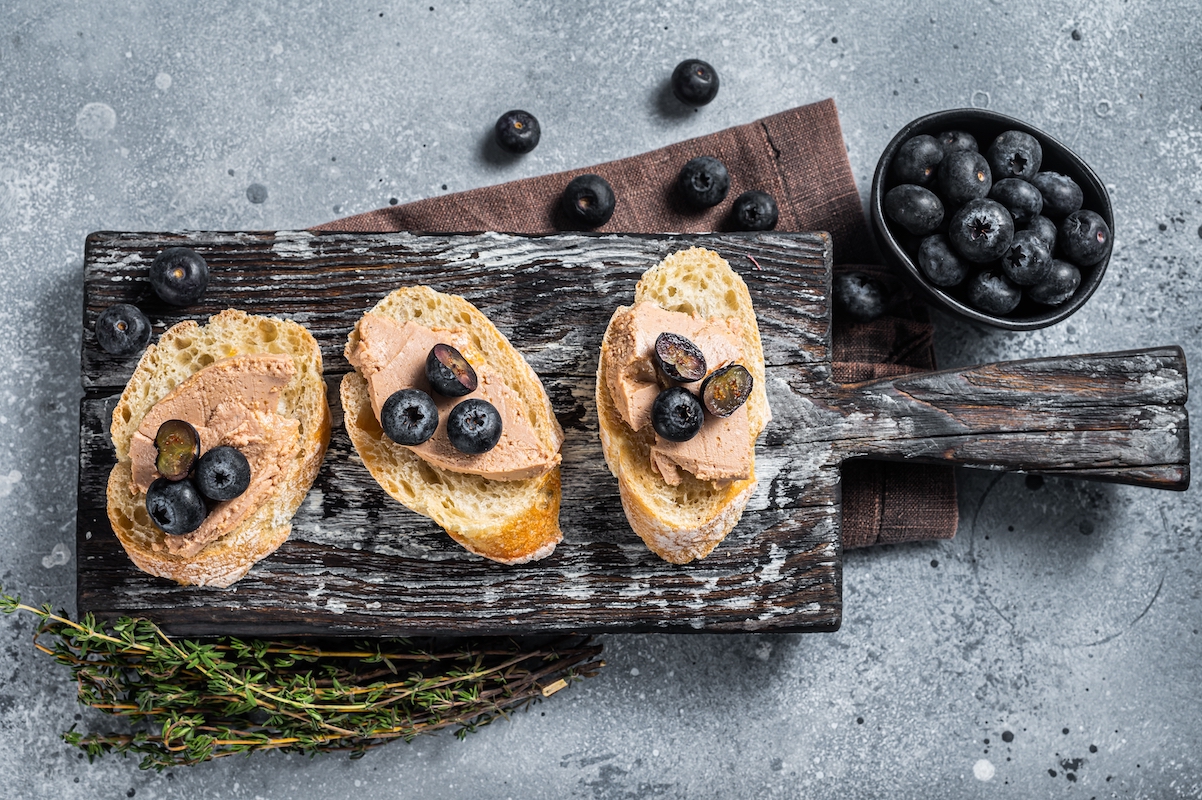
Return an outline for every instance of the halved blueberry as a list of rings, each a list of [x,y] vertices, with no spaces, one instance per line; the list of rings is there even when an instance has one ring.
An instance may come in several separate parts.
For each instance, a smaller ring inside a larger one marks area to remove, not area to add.
[[[701,350],[691,341],[685,337],[669,332],[663,332],[657,337],[654,348],[655,361],[662,373],[670,379],[686,383],[698,381],[705,377],[707,369],[705,357]]]
[[[476,390],[478,386],[477,374],[472,366],[454,346],[440,342],[432,348],[427,357],[425,365],[425,374],[433,390],[444,397],[463,397]]]
[[[154,442],[157,450],[156,461],[156,470],[164,478],[171,481],[178,481],[187,477],[195,465],[200,453],[200,441],[198,433],[193,426],[184,420],[170,419],[162,423],[157,430]]]
[[[701,385],[701,399],[706,409],[712,414],[719,417],[729,417],[748,400],[754,385],[753,375],[741,364],[732,364],[715,370]]]

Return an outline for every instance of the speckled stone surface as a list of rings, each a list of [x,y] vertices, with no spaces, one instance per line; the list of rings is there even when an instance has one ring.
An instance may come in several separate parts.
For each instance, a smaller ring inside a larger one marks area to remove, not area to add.
[[[0,470],[0,583],[32,602],[72,606],[82,245],[95,229],[262,229],[302,227],[380,206],[624,156],[833,95],[838,103],[853,168],[863,191],[883,145],[904,122],[932,110],[974,104],[1026,119],[1076,148],[1110,186],[1117,221],[1115,257],[1096,297],[1070,321],[1035,333],[1002,333],[939,316],[937,346],[943,365],[1179,343],[1196,369],[1202,362],[1198,264],[1202,262],[1202,25],[1195,2],[787,2],[458,2],[234,3],[72,3],[23,0],[0,7]],[[378,750],[364,759],[255,757],[154,774],[112,757],[90,765],[57,738],[79,712],[65,672],[29,647],[30,617],[0,619],[0,796],[7,798],[378,798],[891,797],[895,798],[1202,797],[1202,546],[1197,488],[1182,494],[1049,479],[1037,488],[1022,476],[961,472],[961,528],[955,540],[848,553],[842,631],[805,636],[609,636],[603,675],[461,742],[445,735]],[[718,99],[698,113],[678,113],[662,90],[674,64],[687,56],[711,60],[723,79]],[[521,160],[499,162],[483,144],[496,116],[513,106],[531,110],[542,121],[543,143]]]

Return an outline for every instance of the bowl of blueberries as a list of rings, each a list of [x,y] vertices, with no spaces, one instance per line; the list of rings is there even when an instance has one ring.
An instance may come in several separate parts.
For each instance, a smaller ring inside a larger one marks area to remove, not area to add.
[[[1033,330],[1061,322],[1083,306],[1100,284],[1112,251],[1113,213],[1108,193],[1095,172],[1071,149],[1033,126],[999,113],[977,109],[958,109],[934,113],[910,122],[892,139],[879,160],[871,188],[871,216],[884,254],[928,302],[968,319],[1009,330]]]

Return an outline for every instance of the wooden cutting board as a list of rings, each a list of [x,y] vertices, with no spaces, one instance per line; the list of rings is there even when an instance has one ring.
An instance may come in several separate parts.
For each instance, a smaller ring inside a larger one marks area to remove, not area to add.
[[[825,234],[549,236],[245,232],[172,234],[95,233],[86,242],[77,562],[78,609],[106,618],[125,614],[149,617],[176,634],[329,635],[527,634],[554,631],[828,631],[841,620],[840,464],[852,457],[898,458],[1055,473],[1183,490],[1189,480],[1185,363],[1179,348],[1015,362],[843,386],[830,380],[831,243]],[[334,424],[328,455],[286,543],[230,589],[184,587],[141,573],[127,558],[106,521],[104,487],[114,460],[107,421],[138,358],[115,358],[98,349],[93,331],[98,313],[114,302],[132,302],[148,313],[156,336],[182,318],[202,320],[226,307],[289,318],[307,326],[321,345]],[[414,283],[465,296],[491,318],[541,375],[566,436],[563,452],[562,542],[550,558],[510,568],[467,554],[436,526],[387,497],[363,467],[343,430],[336,385],[349,367],[341,352],[353,323],[390,290]],[[684,566],[669,565],[649,552],[627,524],[600,448],[592,399],[599,342],[614,307],[631,302],[637,277],[672,251],[696,245],[717,250],[745,278],[756,306],[767,360],[767,390],[774,418],[757,446],[758,487],[738,527],[708,558]],[[148,284],[148,267],[159,250],[182,245],[201,251],[211,267],[210,287],[200,303],[181,311],[158,302]]]

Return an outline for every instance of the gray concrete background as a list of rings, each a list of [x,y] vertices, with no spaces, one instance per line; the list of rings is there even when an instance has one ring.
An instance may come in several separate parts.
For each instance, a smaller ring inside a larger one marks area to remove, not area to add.
[[[0,583],[31,601],[72,605],[82,244],[92,229],[292,229],[384,205],[625,156],[832,95],[839,105],[851,161],[863,192],[880,150],[902,123],[931,110],[975,104],[1027,119],[1075,147],[1108,183],[1117,213],[1116,248],[1107,278],[1092,302],[1069,322],[1035,333],[1004,333],[937,318],[942,365],[1179,343],[1193,366],[1202,364],[1197,270],[1202,242],[1202,27],[1196,2],[965,2],[942,4],[875,2],[446,2],[76,3],[0,1],[0,457]],[[960,534],[952,541],[848,553],[842,631],[812,636],[608,636],[604,674],[462,742],[445,735],[375,751],[362,761],[255,756],[156,775],[116,758],[89,765],[57,739],[78,712],[65,672],[31,650],[29,617],[0,619],[0,798],[114,798],[671,797],[1202,797],[1202,608],[1198,489],[1179,494],[1050,479],[1034,491],[1020,477],[962,472]],[[675,63],[688,56],[709,59],[721,73],[722,90],[712,106],[684,116],[661,104],[662,87]],[[512,106],[527,108],[543,122],[543,144],[515,163],[489,161],[482,146],[493,119]]]

